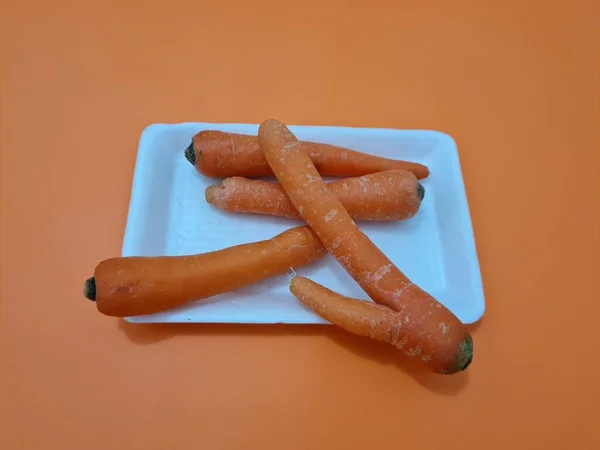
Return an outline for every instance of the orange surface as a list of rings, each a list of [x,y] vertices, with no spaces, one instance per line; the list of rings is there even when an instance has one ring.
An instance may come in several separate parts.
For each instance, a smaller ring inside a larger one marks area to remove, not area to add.
[[[1,342],[0,449],[307,449],[311,448],[412,449],[460,448],[591,449],[600,445],[599,232],[600,14],[598,1],[361,1],[246,2],[206,1],[10,1],[2,2]],[[327,327],[258,326],[133,326],[101,315],[81,296],[82,284],[97,262],[120,253],[139,133],[152,122],[206,121],[257,122],[273,116],[289,123],[437,129],[451,133],[458,142],[477,241],[487,300],[486,317],[474,328],[475,358],[467,373],[449,377],[427,376],[404,369],[390,349]]]

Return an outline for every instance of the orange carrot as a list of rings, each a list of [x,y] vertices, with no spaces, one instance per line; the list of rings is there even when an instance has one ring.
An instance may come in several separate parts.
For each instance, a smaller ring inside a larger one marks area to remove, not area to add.
[[[352,333],[388,343],[401,350],[407,357],[418,357],[429,369],[442,373],[453,373],[463,370],[470,364],[472,357],[472,341],[468,334],[463,342],[464,348],[453,362],[448,367],[446,355],[441,355],[434,349],[430,354],[417,346],[410,346],[411,336],[414,332],[411,328],[411,323],[404,312],[397,312],[386,306],[349,298],[336,293],[304,277],[296,276],[291,281],[290,290],[301,302],[311,308],[320,316],[332,323]]]
[[[190,145],[185,151],[186,158],[204,175],[217,178],[240,176],[249,178],[273,175],[261,151],[257,136],[244,135],[211,130],[206,130],[195,135]],[[416,163],[379,157],[344,148],[326,144],[309,142],[301,142],[302,148],[307,151],[321,174],[331,176],[348,177],[359,176],[382,171],[396,169],[403,169],[413,172],[418,179],[426,178],[430,173],[426,166]]]
[[[432,297],[409,280],[358,227],[333,192],[328,189],[306,152],[300,146],[297,139],[284,124],[274,120],[267,120],[261,124],[259,131],[260,145],[270,166],[294,206],[329,251],[375,302],[385,305],[404,314],[409,348],[414,348],[416,353],[437,355],[431,366],[438,371],[452,371],[456,360],[465,360],[465,348],[471,339],[465,327],[455,315]]]
[[[309,228],[304,226],[288,230],[269,240],[235,246],[221,250],[196,255],[164,257],[126,257],[114,258],[103,261],[96,267],[94,276],[86,281],[83,294],[89,299],[95,300],[98,310],[105,315],[122,317],[149,314],[169,309],[196,300],[227,292],[288,271],[292,267],[301,267],[326,254],[325,249]]]
[[[357,220],[390,221],[409,219],[417,213],[424,194],[424,189],[411,172],[400,170],[392,170],[329,183],[328,187],[338,198],[353,218]],[[210,185],[205,192],[207,202],[225,211],[232,212],[267,214],[299,220],[300,216],[279,184],[265,181],[251,180],[240,177],[232,177],[224,180],[218,185]]]

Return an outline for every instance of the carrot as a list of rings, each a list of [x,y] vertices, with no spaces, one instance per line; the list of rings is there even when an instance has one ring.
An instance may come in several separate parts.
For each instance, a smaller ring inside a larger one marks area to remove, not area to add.
[[[358,227],[333,192],[328,189],[306,152],[300,146],[296,138],[283,123],[273,120],[267,120],[261,124],[259,131],[260,145],[270,166],[293,204],[327,249],[375,302],[385,305],[404,314],[409,348],[419,349],[419,354],[437,354],[435,361],[429,363],[437,370],[453,371],[455,361],[465,359],[465,346],[470,337],[465,327],[455,315],[427,293],[411,282]]]
[[[412,326],[405,313],[396,311],[386,306],[350,298],[338,294],[304,277],[296,276],[291,281],[290,290],[299,300],[329,322],[357,335],[364,336],[391,344],[403,352],[407,357],[415,357],[426,363],[429,369],[442,373],[454,373],[465,369],[470,363],[472,359],[472,340],[467,333],[463,342],[464,348],[457,356],[453,353],[449,355],[442,354],[436,349],[426,351],[418,346],[410,346]],[[447,359],[457,357],[448,367]]]
[[[359,220],[388,221],[409,219],[417,213],[424,195],[424,189],[411,172],[400,170],[392,170],[329,183],[328,187],[338,198],[354,219]],[[257,213],[297,219],[301,217],[279,184],[265,181],[251,180],[240,177],[232,177],[224,180],[218,185],[210,185],[205,192],[207,202],[225,211],[243,213]]]
[[[98,310],[105,315],[122,317],[149,314],[179,306],[191,301],[231,291],[258,281],[286,272],[292,267],[300,267],[326,254],[325,249],[309,228],[304,226],[288,230],[268,240],[230,247],[225,249],[196,255],[164,257],[120,257],[102,261],[95,269],[94,276],[85,282],[84,295],[95,302]]]
[[[206,130],[195,135],[190,145],[185,151],[185,155],[189,162],[196,167],[199,172],[209,177],[222,178],[237,176],[252,178],[273,175],[261,151],[257,136],[244,135],[211,130]],[[319,172],[324,175],[346,177],[359,176],[382,171],[396,169],[403,169],[413,172],[418,179],[426,178],[430,173],[426,166],[416,163],[379,157],[344,148],[326,144],[309,142],[301,142],[302,148],[308,152]]]

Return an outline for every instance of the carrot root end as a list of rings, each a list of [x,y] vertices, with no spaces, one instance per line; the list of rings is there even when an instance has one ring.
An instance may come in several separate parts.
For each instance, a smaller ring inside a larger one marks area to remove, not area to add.
[[[416,183],[418,184],[418,196],[421,201],[424,199],[425,194],[425,190],[424,186],[420,183]]]
[[[88,299],[92,301],[96,301],[96,286],[95,277],[91,277],[86,280],[84,286],[84,296]]]
[[[463,340],[460,345],[460,354],[456,359],[451,371],[448,373],[456,373],[465,370],[471,364],[473,356],[473,340],[470,334],[467,334]]]
[[[196,165],[196,158],[193,140],[192,143],[186,148],[184,153],[187,160],[194,166]]]

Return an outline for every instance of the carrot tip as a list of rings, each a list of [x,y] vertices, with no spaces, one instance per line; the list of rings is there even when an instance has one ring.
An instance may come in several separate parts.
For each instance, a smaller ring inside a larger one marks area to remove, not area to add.
[[[452,373],[460,372],[464,370],[471,364],[473,356],[473,341],[471,335],[467,333],[467,336],[463,340],[460,345],[460,354],[457,358],[454,365]]]
[[[422,201],[425,195],[425,190],[424,186],[420,183],[416,183],[418,184],[418,196],[421,201]]]
[[[94,301],[96,300],[96,284],[95,279],[96,278],[92,277],[86,280],[84,286],[84,296],[88,299]]]
[[[187,160],[194,166],[196,165],[196,158],[193,140],[192,143],[186,148],[184,153]]]

